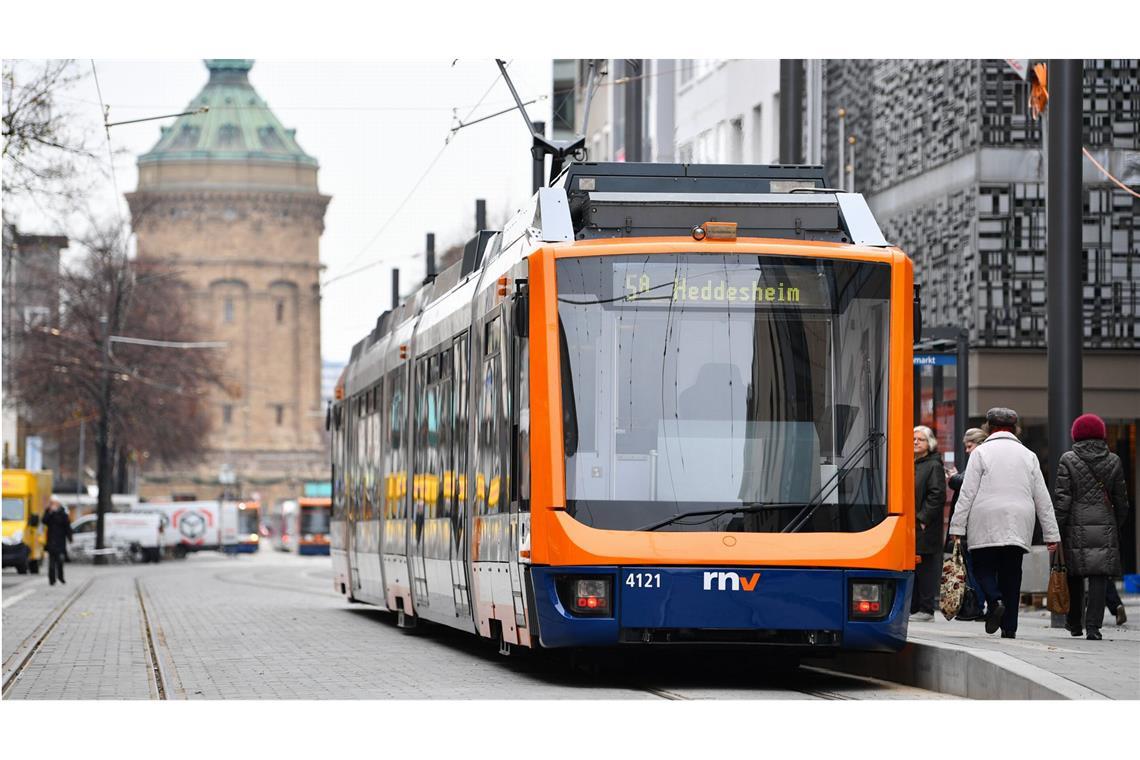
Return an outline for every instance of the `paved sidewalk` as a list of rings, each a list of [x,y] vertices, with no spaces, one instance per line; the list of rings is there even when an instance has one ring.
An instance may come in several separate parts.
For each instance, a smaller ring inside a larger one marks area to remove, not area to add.
[[[908,639],[916,642],[931,641],[991,652],[999,652],[1083,686],[1111,699],[1140,699],[1140,595],[1122,595],[1129,621],[1122,627],[1116,626],[1113,617],[1106,612],[1102,642],[1073,637],[1063,628],[1050,628],[1050,613],[1046,610],[1021,608],[1016,639],[1001,639],[999,633],[986,635],[983,622],[947,621],[940,613],[929,623],[910,622]]]

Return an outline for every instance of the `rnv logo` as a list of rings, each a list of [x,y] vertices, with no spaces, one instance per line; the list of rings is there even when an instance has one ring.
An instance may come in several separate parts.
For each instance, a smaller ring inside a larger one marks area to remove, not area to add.
[[[736,572],[705,571],[703,581],[703,590],[708,591],[714,590],[721,591],[742,591],[750,592],[754,590],[761,575],[759,571],[744,579]],[[716,588],[712,588],[715,582]]]

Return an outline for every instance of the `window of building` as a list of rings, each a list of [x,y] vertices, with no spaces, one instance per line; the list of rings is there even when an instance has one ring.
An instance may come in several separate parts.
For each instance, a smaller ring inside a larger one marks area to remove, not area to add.
[[[285,313],[285,303],[283,299],[278,299],[276,302],[276,322],[280,324],[284,323]]]
[[[284,424],[284,420],[285,408],[283,404],[274,405],[276,422],[277,425],[280,426]]]
[[[231,424],[232,420],[232,414],[233,408],[231,404],[224,404],[222,410],[223,424],[227,425]]]
[[[729,159],[730,163],[738,164],[744,162],[744,147],[743,124],[743,116],[730,120],[729,127]]]
[[[232,298],[225,298],[223,308],[223,317],[225,324],[233,323],[235,310],[234,307],[234,302]]]
[[[757,104],[752,108],[751,127],[751,146],[752,152],[751,159],[752,163],[763,163],[763,111],[762,104]]]
[[[224,124],[218,129],[217,142],[218,149],[240,149],[244,148],[244,144],[240,128],[234,124]]]

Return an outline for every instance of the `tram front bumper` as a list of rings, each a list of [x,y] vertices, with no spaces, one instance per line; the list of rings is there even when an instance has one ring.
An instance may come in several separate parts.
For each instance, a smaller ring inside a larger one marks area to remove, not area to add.
[[[536,567],[529,570],[539,642],[547,648],[606,646],[622,644],[734,644],[779,646],[818,650],[843,648],[876,651],[898,651],[905,643],[913,573],[867,570],[742,567]],[[609,614],[577,614],[565,598],[566,579],[578,576],[609,578],[612,597]],[[875,618],[859,618],[852,609],[850,588],[853,582],[880,583],[889,593],[889,600]]]

